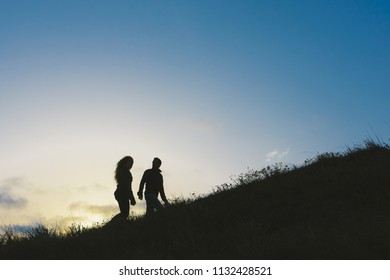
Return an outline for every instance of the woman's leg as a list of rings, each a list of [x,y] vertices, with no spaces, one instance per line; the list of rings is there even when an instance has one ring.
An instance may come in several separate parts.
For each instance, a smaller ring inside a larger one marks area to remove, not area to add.
[[[122,197],[120,198],[116,198],[118,202],[121,216],[123,219],[127,219],[129,215],[130,208],[129,199],[127,198]]]

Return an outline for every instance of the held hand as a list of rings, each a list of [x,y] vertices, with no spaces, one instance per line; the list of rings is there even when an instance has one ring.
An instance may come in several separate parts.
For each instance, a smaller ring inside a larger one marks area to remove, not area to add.
[[[131,197],[130,202],[132,206],[136,205],[136,202],[134,198],[132,198]]]
[[[142,192],[137,192],[138,197],[141,201],[143,199],[143,195]]]

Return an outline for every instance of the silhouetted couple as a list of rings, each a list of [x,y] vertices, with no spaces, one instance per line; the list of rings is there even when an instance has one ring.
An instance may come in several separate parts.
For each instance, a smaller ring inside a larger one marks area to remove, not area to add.
[[[152,168],[145,171],[141,180],[137,194],[139,199],[143,200],[143,193],[144,185],[146,184],[145,190],[146,210],[146,215],[151,215],[155,210],[159,210],[163,207],[158,198],[159,194],[166,205],[168,202],[165,195],[163,183],[163,177],[161,173],[160,167],[162,163],[159,158],[154,158],[152,165]],[[121,219],[125,220],[128,218],[130,210],[130,203],[135,206],[136,202],[132,190],[132,184],[133,178],[130,169],[132,168],[134,161],[132,157],[127,156],[118,161],[115,173],[115,178],[117,183],[117,187],[114,193],[115,199],[118,201],[120,212],[114,219]]]

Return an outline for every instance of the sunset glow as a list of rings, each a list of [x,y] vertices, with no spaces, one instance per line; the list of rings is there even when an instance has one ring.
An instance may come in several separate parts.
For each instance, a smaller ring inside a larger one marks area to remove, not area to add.
[[[137,191],[143,172],[150,167],[154,156],[163,159],[161,167],[168,199],[210,193],[214,186],[230,181],[230,176],[244,172],[249,168],[260,169],[272,163],[300,164],[322,152],[343,150],[368,138],[389,140],[390,74],[390,3],[385,1],[257,1],[0,1],[0,226],[11,225],[27,226],[36,223],[65,226],[73,223],[92,224],[106,221],[119,211],[113,195],[115,188],[114,172],[117,161],[127,154],[133,157],[133,193]],[[145,203],[138,200],[130,215],[139,215],[145,213]]]

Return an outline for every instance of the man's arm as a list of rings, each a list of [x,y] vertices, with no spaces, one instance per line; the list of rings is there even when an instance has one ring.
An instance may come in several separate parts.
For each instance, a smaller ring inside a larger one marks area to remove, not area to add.
[[[165,204],[169,204],[169,203],[166,197],[164,189],[163,178],[161,178],[161,189],[160,194],[161,198],[164,202]]]
[[[137,193],[139,199],[142,200],[143,198],[143,191],[144,185],[146,181],[146,171],[145,171],[142,178],[140,183],[138,192]]]

